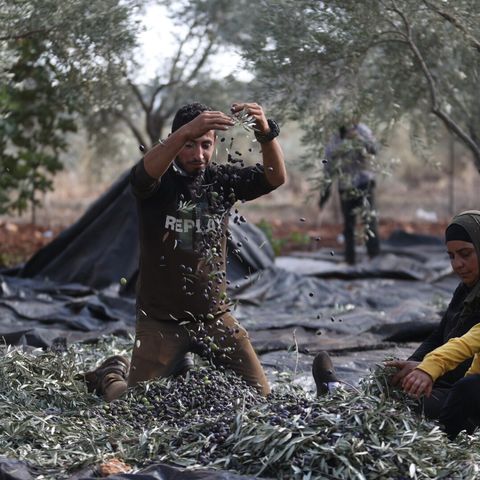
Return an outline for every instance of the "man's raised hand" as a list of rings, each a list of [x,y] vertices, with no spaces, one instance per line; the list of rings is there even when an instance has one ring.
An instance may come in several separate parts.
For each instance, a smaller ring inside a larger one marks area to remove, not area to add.
[[[231,112],[234,114],[238,113],[243,110],[249,115],[255,119],[255,126],[257,130],[260,134],[265,134],[269,132],[270,128],[266,117],[262,107],[256,103],[236,103],[238,102],[232,104],[231,108]]]

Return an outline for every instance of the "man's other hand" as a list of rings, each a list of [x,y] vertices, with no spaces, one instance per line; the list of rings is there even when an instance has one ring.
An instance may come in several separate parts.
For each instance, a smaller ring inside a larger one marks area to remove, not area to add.
[[[212,130],[220,130],[224,131],[233,126],[234,123],[231,117],[219,111],[204,111],[184,126],[185,131],[189,139],[193,140],[202,136]]]

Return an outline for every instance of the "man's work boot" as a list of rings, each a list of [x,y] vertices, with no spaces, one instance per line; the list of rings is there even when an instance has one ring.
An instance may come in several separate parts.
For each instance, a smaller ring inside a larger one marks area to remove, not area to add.
[[[122,394],[126,389],[126,385],[130,364],[129,360],[125,357],[120,355],[116,355],[106,359],[101,365],[94,370],[80,375],[80,378],[83,378],[87,385],[88,392],[95,392],[97,395],[105,397],[108,402],[120,396],[115,393],[109,394],[109,390],[111,390],[114,383],[119,382],[123,382],[117,385],[118,388],[113,388],[114,391],[119,390]]]
[[[312,373],[317,389],[317,396],[321,396],[327,394],[329,391],[329,384],[339,382],[332,362],[327,352],[325,351],[320,351],[314,359],[312,366]]]

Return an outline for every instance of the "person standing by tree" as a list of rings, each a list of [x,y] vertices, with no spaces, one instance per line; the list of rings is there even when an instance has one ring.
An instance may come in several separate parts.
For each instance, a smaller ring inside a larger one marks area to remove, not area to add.
[[[246,113],[255,123],[255,135],[261,146],[263,165],[239,168],[232,165],[217,165],[211,161],[217,141],[216,131],[225,131],[234,125],[234,118],[197,102],[180,108],[175,115],[169,137],[153,146],[131,171],[131,182],[138,206],[140,231],[140,262],[137,289],[137,315],[136,334],[131,363],[123,356],[110,357],[94,371],[85,374],[87,385],[109,401],[119,398],[127,388],[140,382],[181,373],[189,367],[189,351],[204,355],[215,365],[233,370],[263,395],[267,395],[271,389],[246,332],[231,315],[226,290],[226,240],[229,215],[234,202],[251,200],[270,192],[285,182],[286,172],[282,150],[276,138],[280,132],[277,123],[267,118],[261,106],[255,103],[234,103],[231,108],[232,115]]]
[[[367,252],[370,258],[378,255],[380,250],[374,197],[375,181],[374,174],[369,167],[369,158],[377,152],[376,142],[370,129],[365,125],[354,120],[340,125],[338,132],[332,138],[326,148],[325,155],[327,160],[325,171],[327,184],[321,192],[319,204],[320,209],[323,208],[330,195],[332,181],[337,178],[342,211],[344,222],[345,259],[347,263],[352,265],[356,262],[355,245],[355,234],[356,218],[358,214],[363,218]]]

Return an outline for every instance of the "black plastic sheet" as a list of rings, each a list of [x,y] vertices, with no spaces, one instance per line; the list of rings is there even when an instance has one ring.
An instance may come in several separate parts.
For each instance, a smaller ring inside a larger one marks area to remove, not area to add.
[[[249,480],[253,480],[255,477],[248,476],[244,476],[225,471],[218,471],[210,469],[188,470],[173,467],[162,463],[158,463],[149,466],[134,473],[113,474],[102,478],[107,478],[110,480],[121,480],[125,479],[144,480]],[[21,461],[15,460],[0,456],[0,480],[33,480],[38,474],[34,468]],[[93,480],[99,478],[94,468],[87,468],[86,471],[76,473],[71,475],[67,480]]]

